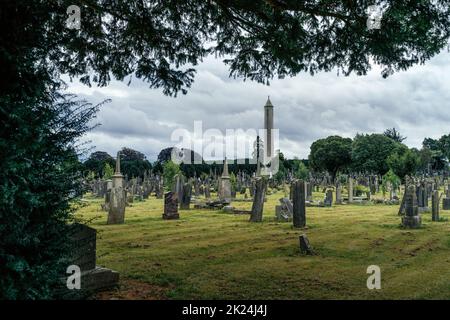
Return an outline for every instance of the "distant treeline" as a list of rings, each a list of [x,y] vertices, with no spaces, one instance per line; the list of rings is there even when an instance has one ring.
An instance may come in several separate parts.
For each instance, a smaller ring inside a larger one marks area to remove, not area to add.
[[[448,160],[450,156],[450,135],[443,135],[440,139],[425,138],[421,149],[407,147],[403,142],[405,138],[395,128],[386,130],[383,134],[357,134],[353,139],[340,137],[336,135],[318,140],[312,143],[308,160],[285,159],[284,155],[280,153],[279,171],[275,177],[277,179],[284,179],[290,171],[297,177],[306,177],[309,172],[323,173],[327,172],[334,177],[340,173],[361,172],[383,175],[389,172],[402,179],[407,175],[448,170]],[[153,163],[146,159],[144,154],[130,148],[122,148],[121,153],[121,173],[130,177],[143,177],[145,173],[162,174],[164,164],[170,160],[173,148],[164,148],[159,154],[157,160]],[[91,154],[89,158],[82,164],[85,176],[89,175],[93,178],[102,178],[110,175],[115,165],[115,158],[104,151],[98,151]],[[221,175],[223,168],[223,162],[204,162],[200,155],[190,150],[186,150],[190,153],[190,159],[200,160],[201,164],[180,164],[180,170],[187,177],[200,177],[211,174]],[[229,172],[235,174],[241,172],[252,175],[256,170],[256,164],[250,163],[250,159],[245,159],[245,163],[237,164],[235,160],[228,160]]]

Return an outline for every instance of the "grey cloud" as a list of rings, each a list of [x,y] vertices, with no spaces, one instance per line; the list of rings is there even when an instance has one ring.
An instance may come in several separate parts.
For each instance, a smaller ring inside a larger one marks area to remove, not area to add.
[[[449,109],[450,93],[448,89],[450,84],[450,53],[443,52],[424,65],[417,66],[405,72],[399,72],[386,79],[381,78],[379,68],[375,68],[366,76],[337,77],[336,72],[322,73],[313,77],[303,74],[290,78],[273,80],[270,86],[242,80],[228,78],[229,70],[221,61],[210,57],[197,67],[196,81],[187,95],[180,95],[176,98],[164,96],[160,90],[150,90],[147,84],[134,78],[131,85],[114,81],[106,88],[89,89],[75,82],[68,89],[94,103],[110,97],[112,102],[101,108],[96,121],[103,123],[85,137],[90,139],[97,149],[114,153],[123,146],[135,148],[145,153],[153,161],[161,149],[174,144],[170,140],[171,132],[177,128],[193,129],[194,120],[203,120],[203,129],[216,128],[225,133],[226,128],[261,128],[263,120],[263,107],[269,94],[274,105],[275,125],[280,131],[280,149],[288,157],[306,157],[309,153],[309,147],[314,140],[335,134],[352,137],[359,132],[381,132],[390,127],[395,127],[408,138],[405,142],[412,147],[419,147],[424,137],[438,137],[449,132],[450,113]]]

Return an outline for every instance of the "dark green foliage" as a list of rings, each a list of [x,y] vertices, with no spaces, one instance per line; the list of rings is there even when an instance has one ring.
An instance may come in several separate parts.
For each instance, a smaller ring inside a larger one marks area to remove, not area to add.
[[[152,167],[151,163],[146,158],[144,154],[133,149],[124,147],[120,152],[121,156],[121,173],[128,176],[129,178],[134,177],[143,177],[145,173],[150,171]],[[102,151],[97,151],[89,155],[91,156],[83,163],[85,176],[89,172],[94,172],[95,177],[103,177],[105,165],[107,164],[114,168],[116,163],[115,159],[107,153]]]
[[[97,109],[82,101],[76,101],[70,96],[58,95],[54,86],[38,94],[28,96],[26,92],[21,92],[21,101],[16,100],[12,95],[3,95],[0,99],[0,267],[0,299],[24,299],[53,298],[56,283],[67,267],[64,258],[68,244],[66,233],[67,223],[71,218],[72,210],[69,203],[81,194],[81,166],[77,157],[75,141],[88,129],[87,124]]]
[[[339,136],[329,136],[329,137],[315,141],[311,146],[311,151],[309,157],[309,161],[312,168],[318,171],[327,171],[331,174],[333,179],[339,170],[346,168],[351,162],[351,153],[352,139],[348,138],[343,138]]]
[[[387,159],[390,155],[396,152],[403,154],[407,149],[406,145],[401,144],[382,134],[358,134],[354,139],[352,146],[351,156],[352,160],[352,169],[355,171],[380,174],[383,175],[389,170]]]
[[[208,55],[226,56],[225,62],[230,66],[230,75],[266,82],[275,76],[281,77],[292,76],[301,72],[315,73],[339,68],[346,74],[355,73],[361,75],[370,70],[370,60],[382,66],[382,73],[384,77],[398,70],[404,70],[416,64],[423,63],[446,47],[449,34],[450,0],[434,1],[376,1],[389,6],[383,16],[381,30],[371,30],[367,28],[367,9],[374,1],[343,1],[325,2],[318,0],[304,2],[295,0],[215,1],[193,0],[154,0],[146,2],[139,0],[88,0],[77,3],[70,0],[53,1],[47,0],[8,0],[3,2],[5,17],[23,17],[7,25],[11,35],[9,39],[16,48],[34,48],[38,53],[47,56],[58,71],[81,79],[86,84],[97,83],[102,86],[108,84],[112,76],[120,80],[131,79],[132,75],[148,82],[151,88],[161,88],[165,94],[185,93],[192,83],[195,71],[192,67]],[[81,7],[82,17],[81,30],[70,30],[65,27],[65,9],[74,3]],[[12,30],[20,30],[24,21],[32,23],[33,30],[24,37]],[[4,80],[9,81],[14,75],[14,69],[6,69]]]
[[[441,170],[445,168],[450,155],[450,150],[448,149],[447,136],[443,135],[439,140],[437,140],[430,138],[425,138],[422,144],[421,157],[422,168],[424,169]]]
[[[393,129],[389,129],[385,130],[383,134],[388,137],[395,141],[400,143],[404,141],[407,138],[402,136],[401,135],[395,128],[391,128]]]
[[[129,178],[134,177],[143,177],[145,173],[151,171],[152,167],[151,163],[147,160],[145,155],[141,152],[137,151],[133,149],[124,147],[120,150],[121,164],[121,173],[129,177]]]
[[[420,161],[418,154],[413,151],[408,149],[402,153],[396,152],[392,154],[387,158],[387,162],[388,166],[393,172],[397,176],[402,179],[407,175],[414,175],[418,169]]]
[[[93,153],[92,153],[87,160],[83,163],[84,171],[85,175],[89,173],[89,172],[93,172],[94,173],[96,178],[103,177],[104,172],[103,172],[106,164],[110,165],[113,169],[115,166],[115,161],[113,157],[106,152],[102,151],[97,151]]]

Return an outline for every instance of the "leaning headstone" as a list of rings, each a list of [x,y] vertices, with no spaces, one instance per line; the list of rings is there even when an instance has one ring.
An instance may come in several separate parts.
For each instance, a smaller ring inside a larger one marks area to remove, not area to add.
[[[417,198],[414,185],[409,185],[404,195],[405,199],[405,214],[402,218],[402,226],[409,228],[417,228],[421,226],[421,216],[420,218],[417,202]]]
[[[299,236],[300,252],[303,254],[311,255],[314,253],[312,248],[306,235],[304,234]]]
[[[67,275],[62,277],[61,297],[64,299],[77,299],[86,298],[96,292],[113,288],[117,286],[119,281],[119,273],[96,265],[96,230],[85,225],[76,223],[71,225],[69,230],[70,248],[70,254],[68,258],[68,267],[71,265],[78,266],[81,272],[80,277],[80,290],[71,290],[67,288]]]
[[[282,221],[286,222],[292,220],[293,214],[293,206],[291,201],[287,198],[282,198],[278,201],[280,201],[280,205],[276,207],[276,220],[278,221]]]
[[[178,201],[177,197],[175,193],[170,191],[171,192],[166,192],[164,196],[164,212],[162,216],[162,218],[166,220],[179,219],[178,208]]]
[[[432,192],[432,221],[439,221],[439,191],[436,190]]]
[[[252,206],[252,210],[250,218],[250,222],[262,222],[263,212],[265,193],[267,185],[266,179],[262,178],[257,178],[255,184],[255,190],[253,202]]]
[[[295,228],[302,228],[306,226],[306,214],[305,195],[305,191],[304,184],[303,180],[298,180],[293,183],[291,187],[293,190],[293,224]]]

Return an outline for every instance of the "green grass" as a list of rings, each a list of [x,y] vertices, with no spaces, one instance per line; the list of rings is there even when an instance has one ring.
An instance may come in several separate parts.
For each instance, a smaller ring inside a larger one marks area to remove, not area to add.
[[[170,221],[162,220],[163,200],[152,198],[144,202],[136,202],[126,209],[126,223],[121,225],[106,225],[107,213],[99,210],[102,199],[86,198],[87,205],[78,210],[79,217],[90,220],[90,225],[98,230],[97,250],[98,264],[120,272],[122,282],[130,279],[163,288],[165,298],[173,299],[450,299],[450,212],[441,210],[442,222],[432,222],[430,213],[422,214],[423,227],[414,231],[400,228],[400,218],[397,214],[398,206],[374,205],[340,205],[329,208],[307,208],[307,229],[302,230],[294,229],[291,223],[276,222],[274,218],[275,206],[283,193],[269,195],[264,207],[264,222],[250,224],[248,215],[236,215],[207,210],[180,210],[180,220]],[[374,264],[380,266],[382,290],[368,290],[366,286],[368,266]],[[299,254],[298,236],[303,233],[307,235],[317,254],[312,257]],[[252,202],[235,202],[236,207],[249,210]],[[321,194],[314,195],[323,198]]]

